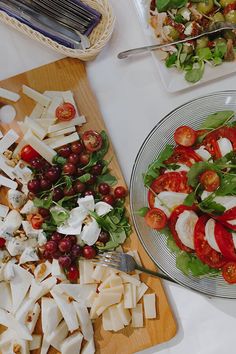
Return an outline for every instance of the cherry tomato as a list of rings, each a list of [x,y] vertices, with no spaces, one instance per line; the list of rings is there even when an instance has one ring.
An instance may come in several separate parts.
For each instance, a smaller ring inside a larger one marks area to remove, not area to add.
[[[232,144],[233,148],[233,150],[236,150],[236,129],[231,127],[224,126],[213,131],[206,135],[205,140],[204,138],[203,142],[207,149],[212,149],[214,153],[215,151],[215,157],[220,159],[221,155],[217,141],[217,140],[221,138],[225,138],[229,139]]]
[[[71,144],[71,149],[73,153],[80,154],[82,151],[83,153],[84,147],[82,141],[78,140],[80,141],[76,141]]]
[[[218,222],[216,222],[215,225],[215,231],[214,229],[215,235],[215,239],[218,246],[221,252],[226,259],[230,261],[235,261],[236,263],[236,254],[233,241],[232,234],[228,231]]]
[[[74,164],[67,162],[69,163],[66,163],[63,167],[63,172],[67,175],[74,175],[76,172],[76,168]]]
[[[89,130],[89,131],[84,132],[82,136],[82,140],[88,152],[94,152],[100,150],[101,147],[103,142],[100,134],[93,130]]]
[[[229,221],[235,220],[236,218],[236,207],[234,207],[224,212],[224,214],[223,214],[217,218],[220,222],[226,226],[226,227],[236,231],[236,225],[232,225]]]
[[[211,170],[207,170],[201,174],[200,177],[200,182],[206,191],[211,192],[215,191],[220,185],[220,178],[218,174],[215,171]]]
[[[99,194],[100,193],[103,195],[108,195],[110,192],[110,186],[106,183],[100,183],[98,187]]]
[[[227,282],[230,284],[232,284],[236,283],[236,262],[229,262],[225,264],[222,269],[222,275],[226,281]]]
[[[170,216],[169,221],[169,226],[172,234],[177,245],[180,249],[190,253],[194,251],[190,248],[184,245],[180,239],[177,232],[175,228],[179,215],[183,213],[186,210],[195,210],[195,207],[192,207],[181,205],[176,208],[173,211]]]
[[[175,147],[174,151],[171,157],[165,161],[165,164],[176,163],[176,164],[181,163],[186,165],[189,167],[191,167],[195,162],[199,162],[202,161],[202,158],[190,147],[176,146],[178,147]]]
[[[67,275],[68,279],[72,282],[76,282],[79,276],[79,271],[77,267],[72,265],[72,266],[69,267]]]
[[[166,226],[167,222],[167,217],[165,213],[160,209],[156,208],[152,208],[154,209],[151,209],[146,213],[145,218],[146,224],[153,229],[157,230],[161,230],[162,229]]]
[[[195,226],[194,235],[194,244],[196,253],[199,259],[204,263],[208,265],[213,268],[221,268],[226,262],[227,261],[225,257],[220,253],[216,251],[210,246],[205,237],[205,227],[207,220],[208,222],[208,216],[204,215],[200,217],[199,218]]]
[[[27,217],[27,219],[31,224],[34,229],[39,229],[41,228],[44,221],[44,218],[38,213],[36,214],[29,214]]]
[[[179,173],[177,172],[168,172],[161,175],[152,182],[151,187],[151,191],[152,189],[155,193],[159,193],[163,191],[169,191],[178,192],[179,190],[180,185],[181,181],[181,177]]]
[[[71,149],[69,145],[66,145],[62,147],[58,150],[58,154],[63,157],[65,158],[69,157],[69,156],[71,153]]]
[[[95,257],[96,255],[96,251],[94,247],[90,246],[84,246],[83,251],[83,257],[87,259],[91,259]]]
[[[104,195],[102,199],[104,202],[112,206],[113,206],[115,201],[114,197],[110,194],[106,194],[108,195]],[[87,192],[89,192],[88,190]],[[86,195],[86,192],[85,193]]]
[[[40,157],[40,154],[34,149],[29,145],[27,145],[23,147],[20,154],[21,159],[25,161],[26,162],[30,163],[33,160]]]
[[[56,112],[55,111],[56,116],[59,121],[68,121],[74,118],[76,114],[76,110],[73,104],[69,103],[70,102],[66,102],[57,107]]]
[[[127,194],[127,192],[126,188],[123,187],[123,186],[119,186],[115,188],[114,193],[115,198],[125,198]]]
[[[186,126],[179,126],[181,127],[177,128],[174,134],[174,139],[177,144],[186,147],[191,147],[195,143],[197,136],[196,132],[190,127]]]

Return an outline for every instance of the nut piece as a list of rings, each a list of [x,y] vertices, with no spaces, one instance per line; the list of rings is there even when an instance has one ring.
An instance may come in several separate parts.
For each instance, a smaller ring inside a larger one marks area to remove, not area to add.
[[[23,352],[21,350],[22,348],[20,344],[14,344],[13,349],[13,353],[17,354],[21,354]]]
[[[39,278],[43,277],[47,270],[47,265],[46,267],[45,263],[42,263],[40,266],[39,270],[36,276],[36,278],[41,279]]]

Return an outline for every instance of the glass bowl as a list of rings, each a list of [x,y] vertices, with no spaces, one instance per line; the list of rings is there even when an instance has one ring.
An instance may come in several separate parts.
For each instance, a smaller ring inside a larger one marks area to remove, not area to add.
[[[236,299],[236,285],[228,285],[221,276],[212,277],[208,276],[200,277],[186,276],[175,266],[175,255],[171,253],[166,244],[166,236],[156,231],[149,228],[145,223],[144,219],[135,213],[137,210],[147,205],[147,190],[143,184],[142,174],[147,170],[148,166],[164,148],[168,144],[174,144],[173,134],[177,127],[184,125],[188,125],[195,129],[198,129],[203,120],[209,115],[217,111],[232,110],[236,111],[236,91],[221,91],[198,98],[186,103],[172,111],[159,122],[148,135],[144,141],[136,157],[132,172],[130,184],[130,193],[131,213],[134,225],[139,238],[147,253],[160,269],[178,283],[191,289],[209,296],[212,296],[231,299]]]

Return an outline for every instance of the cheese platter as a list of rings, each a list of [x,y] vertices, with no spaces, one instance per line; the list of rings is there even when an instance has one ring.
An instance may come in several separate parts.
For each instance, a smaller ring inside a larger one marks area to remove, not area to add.
[[[10,294],[12,298],[12,307],[7,301],[0,315],[0,323],[8,329],[0,335],[0,347],[3,354],[9,350],[9,342],[12,348],[20,346],[22,353],[41,353],[53,353],[60,351],[65,354],[80,353],[80,346],[83,353],[111,353],[132,353],[171,339],[176,334],[176,324],[160,280],[137,274],[129,275],[111,269],[107,271],[81,257],[79,261],[79,284],[69,284],[67,271],[62,271],[68,260],[66,251],[58,257],[46,257],[46,250],[52,247],[52,241],[47,239],[54,231],[62,235],[58,250],[66,249],[65,238],[69,235],[79,235],[86,251],[97,248],[108,250],[115,245],[107,242],[106,247],[96,242],[101,232],[101,220],[118,209],[107,197],[107,193],[99,187],[103,200],[90,193],[85,194],[76,193],[76,204],[68,210],[67,206],[57,204],[62,198],[56,199],[52,197],[54,203],[50,204],[50,212],[55,222],[60,216],[60,223],[53,226],[53,231],[47,221],[35,228],[38,219],[33,222],[28,215],[34,215],[42,207],[39,201],[48,202],[47,190],[54,191],[58,185],[54,184],[41,188],[47,183],[40,181],[41,189],[36,191],[37,183],[31,184],[39,175],[36,167],[18,158],[26,144],[30,145],[43,159],[40,169],[51,169],[49,164],[64,160],[58,151],[65,146],[76,146],[81,136],[86,137],[86,133],[92,129],[105,134],[105,127],[98,106],[89,86],[84,65],[77,60],[65,59],[0,82],[0,87],[13,93],[20,96],[19,100],[13,104],[18,116],[11,124],[1,124],[2,138],[0,142],[0,166],[3,173],[0,177],[1,185],[0,193],[2,206],[0,210],[2,221],[1,232],[4,237],[6,249],[2,250],[1,257],[11,258],[0,270],[2,280],[3,294]],[[119,233],[120,240],[115,246],[122,244],[122,251],[129,252],[147,267],[156,269],[139,243],[135,233],[122,230],[123,234]],[[110,144],[105,161],[109,161],[109,170],[115,175],[117,186],[125,184],[113,149]],[[66,121],[55,120],[55,112],[64,102],[74,106],[73,119]],[[68,168],[64,162],[62,175],[68,180]],[[19,329],[20,338],[12,340],[12,332]],[[123,219],[126,229],[130,230],[129,222],[125,215]],[[7,101],[6,96],[0,98],[6,105],[13,102]],[[15,288],[20,281],[22,287],[18,293]],[[70,201],[73,196],[67,194],[65,201]],[[9,167],[8,160],[15,164]],[[44,320],[52,317],[52,322]],[[25,199],[26,194],[32,197]],[[34,159],[40,159],[37,154]],[[90,157],[96,153],[95,149]]]

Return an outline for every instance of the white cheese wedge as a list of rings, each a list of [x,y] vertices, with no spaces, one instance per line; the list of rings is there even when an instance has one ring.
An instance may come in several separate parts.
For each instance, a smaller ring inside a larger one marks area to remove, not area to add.
[[[34,108],[30,115],[31,118],[36,119],[37,119],[41,118],[41,116],[44,110],[44,106],[43,106],[38,103],[37,103]]]
[[[87,307],[79,303],[75,302],[73,302],[73,305],[76,311],[79,321],[80,326],[84,339],[88,341],[93,338],[94,333],[92,323],[88,312]]]
[[[83,336],[81,333],[77,332],[68,337],[62,342],[61,347],[61,354],[78,354],[80,351],[83,338]]]
[[[13,180],[15,179],[14,168],[10,166],[7,164],[7,160],[3,157],[5,156],[0,155],[0,170],[2,170],[7,176]]]
[[[56,97],[53,97],[49,106],[47,110],[47,116],[50,120],[50,118],[55,120],[56,116],[56,111],[57,107],[61,105],[63,102],[63,98],[59,96],[54,96]]]
[[[140,286],[136,288],[136,297],[137,303],[138,303],[148,289],[148,286],[144,283],[142,282]]]
[[[30,98],[37,102],[41,105],[45,107],[49,107],[47,106],[51,103],[51,99],[45,95],[44,95],[33,89],[25,85],[23,85],[22,88],[23,93],[29,97]]]
[[[142,305],[140,302],[136,307],[131,309],[132,317],[132,321],[131,326],[135,328],[143,327],[144,323],[143,322],[143,310]]]
[[[208,243],[212,248],[218,252],[221,252],[215,238],[215,220],[213,219],[209,219],[206,224],[205,227],[205,237]]]
[[[1,175],[0,176],[0,186],[4,186],[8,188],[15,189],[13,190],[17,189],[18,185],[17,182],[13,181],[10,179]]]
[[[76,227],[74,226],[69,225],[67,221],[66,222],[62,224],[58,227],[57,228],[57,232],[58,232],[64,235],[77,235],[81,233],[82,225],[82,223],[78,224]]]
[[[42,335],[37,334],[33,334],[35,335],[32,335],[32,341],[29,343],[29,347],[30,351],[31,351],[35,350],[40,349],[42,341]]]
[[[40,264],[35,268],[34,272],[34,276],[36,281],[40,282],[46,278],[50,273],[51,275],[51,270],[52,266],[50,262],[48,261],[45,262]]]
[[[54,132],[48,134],[48,137],[50,138],[61,137],[59,136],[63,135],[75,132],[76,130],[77,129],[73,126],[74,127],[68,127],[58,131]]]
[[[32,129],[30,130],[41,140],[43,140],[47,134],[47,132],[41,125],[37,123],[37,121],[31,118],[26,116],[24,122],[28,129]]]
[[[40,354],[47,354],[50,346],[50,344],[47,339],[46,336],[43,336],[43,338],[41,348]]]
[[[38,243],[39,247],[41,247],[47,243],[47,238],[43,231],[40,230],[39,234],[38,235]]]
[[[13,265],[14,272],[15,274],[14,278],[10,281],[10,285],[12,294],[13,305],[12,309],[12,313],[15,313],[18,309],[23,301],[28,291],[32,281],[33,277],[28,271],[19,266],[15,265]]]
[[[95,282],[93,278],[92,277],[93,272],[94,268],[94,264],[92,262],[85,260],[80,260],[79,263],[80,280],[80,284],[91,284]]]
[[[26,325],[28,328],[31,334],[33,333],[37,322],[39,318],[40,312],[40,305],[37,303],[35,303],[33,307],[28,313],[26,320]]]
[[[86,244],[90,246],[95,244],[99,237],[101,230],[101,229],[95,219],[92,218],[92,221],[89,223],[84,225],[84,226],[81,233],[81,238],[84,242]]]
[[[81,352],[81,354],[94,354],[95,352],[95,348],[94,339],[92,339],[86,343],[83,348]]]
[[[10,329],[15,331],[20,338],[27,340],[31,340],[32,338],[32,337],[27,327],[16,320],[14,316],[6,311],[2,309],[0,309],[0,324]]]
[[[12,306],[12,297],[9,284],[6,282],[0,282],[0,308],[1,308],[9,312],[11,312]]]
[[[15,314],[15,318],[20,322],[24,324],[26,324],[27,319],[27,315],[30,310],[34,307],[34,301],[26,296],[20,307],[16,312]]]
[[[39,233],[43,230],[38,229],[34,229],[31,224],[31,223],[25,220],[22,221],[22,226],[25,233],[27,237],[32,238],[37,238]]]
[[[217,141],[219,148],[220,151],[222,156],[224,156],[228,153],[232,151],[233,151],[233,147],[231,141],[229,139],[225,138],[221,138],[217,140]]]
[[[7,281],[7,282],[11,280],[15,277],[14,264],[14,260],[11,259],[5,266],[3,270],[3,280]]]
[[[68,328],[65,321],[62,321],[58,326],[51,334],[46,337],[47,342],[51,344],[56,350],[60,351],[60,347],[64,339],[67,337],[68,333]]]
[[[13,129],[10,129],[4,136],[1,140],[0,143],[0,153],[2,153],[9,149],[9,147],[15,143],[18,140],[19,136]]]
[[[13,172],[17,180],[18,181],[25,185],[32,179],[33,175],[32,170],[23,163],[20,161],[14,168]],[[28,192],[24,194],[28,194]]]
[[[5,89],[1,87],[0,88],[0,97],[11,101],[16,102],[20,99],[20,95],[12,91]]]
[[[75,208],[70,211],[70,215],[67,221],[67,222],[70,226],[77,227],[82,226],[82,224],[83,220],[87,217],[88,213],[88,210],[81,206]]]
[[[107,203],[100,201],[102,202],[97,202],[95,205],[95,212],[100,216],[106,215],[108,213],[113,209],[113,207]]]
[[[124,325],[126,326],[130,323],[131,319],[131,317],[130,313],[128,309],[124,308],[124,303],[123,301],[121,302],[120,303],[116,305],[118,312],[120,318]]]
[[[4,225],[5,226],[1,227],[1,232],[5,232],[6,231],[11,234],[12,234],[17,231],[20,227],[22,222],[22,217],[19,212],[15,210],[11,210],[7,215],[5,219],[4,220]]]
[[[51,272],[52,276],[53,276],[60,280],[65,280],[66,278],[66,276],[63,270],[58,261],[59,260],[53,259],[51,270]]]
[[[12,237],[6,242],[6,247],[10,255],[13,256],[21,255],[23,252],[27,244],[27,241],[22,241],[19,239]]]
[[[48,147],[50,146],[53,149],[59,148],[60,147],[71,143],[79,140],[79,136],[77,132],[76,132],[69,135],[60,137],[60,136],[53,142],[50,143]]]
[[[47,145],[42,141],[40,140],[33,134],[31,130],[30,130],[25,134],[24,139],[29,145],[33,146],[36,151],[46,160],[50,163],[52,163],[53,159],[56,154],[56,150],[55,152],[51,147]]]
[[[86,196],[82,198],[78,198],[77,202],[79,206],[84,208],[85,209],[89,211],[94,211],[95,205],[94,197],[92,195],[90,196]]]
[[[73,303],[69,301],[69,297],[65,295],[57,293],[56,291],[52,290],[51,289],[51,294],[53,297],[62,314],[65,321],[69,330],[71,332],[79,328],[79,325],[78,320],[76,314],[74,310]]]
[[[124,325],[122,320],[119,314],[119,312],[117,306],[112,306],[108,308],[108,310],[110,314],[112,325],[112,329],[115,333],[116,332],[124,328]]]
[[[29,295],[29,297],[36,301],[45,295],[49,293],[51,289],[55,286],[57,281],[55,277],[51,277],[45,280],[40,283],[38,282],[34,279],[33,280],[31,284]]]
[[[28,200],[22,208],[21,207],[20,213],[23,214],[27,214],[25,215],[32,214],[36,214],[38,212],[38,208],[34,206],[34,204],[32,200]]]
[[[150,319],[155,319],[156,317],[156,297],[155,293],[151,293],[153,294],[145,294],[143,298],[144,310],[145,318]]]
[[[41,309],[42,329],[44,334],[48,335],[54,331],[54,330],[59,324],[63,317],[54,299],[46,297],[41,298]]]
[[[56,285],[53,290],[60,293],[65,294],[81,304],[88,307],[91,307],[91,303],[89,299],[89,295],[92,294],[96,294],[97,285],[95,284],[65,284],[59,283],[61,284]]]
[[[197,214],[193,211],[185,210],[184,212],[180,214],[177,220],[175,227],[175,229],[182,243],[186,246],[192,249],[195,249],[194,244],[194,229],[196,224],[198,220],[198,218]]]
[[[9,207],[5,205],[1,204],[0,205],[0,218],[5,218],[9,211]]]
[[[26,195],[25,195],[21,192],[17,190],[11,189],[9,189],[7,195],[9,205],[14,209],[19,209],[25,204],[26,200]]]
[[[19,260],[19,264],[23,264],[29,262],[34,262],[39,260],[36,250],[31,247],[26,247],[21,255]]]
[[[201,160],[207,161],[211,158],[211,154],[203,147],[205,146],[200,146],[200,148],[196,149],[195,152],[196,153],[203,159]]]

